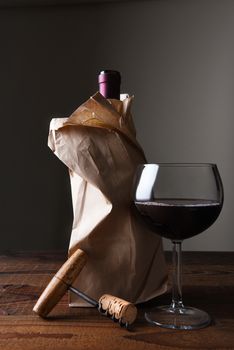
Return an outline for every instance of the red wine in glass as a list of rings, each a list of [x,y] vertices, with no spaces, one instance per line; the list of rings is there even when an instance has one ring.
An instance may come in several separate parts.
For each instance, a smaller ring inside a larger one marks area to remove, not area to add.
[[[134,182],[134,202],[145,223],[150,226],[151,230],[163,237],[170,239],[173,244],[172,300],[170,305],[162,306],[156,308],[150,311],[145,314],[147,321],[155,325],[167,328],[180,329],[195,329],[202,328],[210,324],[211,318],[206,312],[192,307],[184,306],[182,298],[182,293],[181,272],[182,268],[181,259],[181,245],[183,240],[196,235],[204,231],[212,225],[218,217],[221,211],[223,203],[223,188],[221,179],[216,164],[172,164],[143,164],[138,166]]]
[[[222,207],[221,203],[214,200],[196,199],[158,199],[153,201],[134,202],[137,208],[151,227],[153,231],[162,236],[172,240],[183,240],[198,234],[202,232],[212,225],[219,215]]]

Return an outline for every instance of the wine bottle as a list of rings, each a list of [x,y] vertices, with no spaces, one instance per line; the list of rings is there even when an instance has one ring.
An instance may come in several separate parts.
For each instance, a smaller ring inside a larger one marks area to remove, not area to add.
[[[121,76],[119,72],[114,70],[101,70],[99,74],[98,79],[99,87],[99,91],[105,98],[110,99],[115,99],[119,100],[120,98],[120,94]]]

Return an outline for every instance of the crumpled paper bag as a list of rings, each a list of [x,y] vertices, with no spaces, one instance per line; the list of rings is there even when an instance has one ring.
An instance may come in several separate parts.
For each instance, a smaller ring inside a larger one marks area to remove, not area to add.
[[[80,106],[69,118],[62,118],[52,119],[50,126],[49,141],[49,146],[59,159],[67,165],[70,175],[74,217],[69,250],[70,254],[77,248],[83,249],[89,256],[88,262],[73,285],[97,300],[106,292],[135,303],[144,302],[164,292],[167,287],[167,270],[163,255],[161,238],[144,225],[132,202],[131,195],[133,177],[138,164],[146,162],[143,151],[136,139],[130,109],[133,98],[128,96],[121,101],[106,99],[98,92]],[[70,299],[70,306],[86,306],[87,304],[75,295],[71,294]]]

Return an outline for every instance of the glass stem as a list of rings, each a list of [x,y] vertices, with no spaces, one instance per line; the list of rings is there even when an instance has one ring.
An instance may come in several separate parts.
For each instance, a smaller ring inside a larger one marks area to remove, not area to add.
[[[182,242],[180,241],[173,241],[172,262],[172,269],[173,267],[172,276],[172,300],[171,307],[174,309],[183,308],[182,293],[182,267],[181,250],[181,246]]]

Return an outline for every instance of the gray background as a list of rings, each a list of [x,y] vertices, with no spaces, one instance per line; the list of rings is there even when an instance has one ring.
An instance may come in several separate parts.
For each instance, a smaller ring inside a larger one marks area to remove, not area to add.
[[[96,77],[99,70],[105,68],[120,70],[123,78],[122,91],[135,95],[134,114],[139,139],[145,150],[149,161],[166,162],[213,162],[218,164],[225,188],[225,202],[223,210],[217,222],[203,234],[184,242],[184,250],[213,250],[234,251],[234,239],[232,231],[234,171],[233,147],[234,74],[234,0],[165,0],[155,1],[127,2],[62,6],[14,6],[4,7],[4,0],[0,5],[0,53],[1,173],[0,189],[1,209],[1,249],[45,249],[68,248],[72,219],[72,213],[69,180],[67,170],[47,147],[47,137],[50,118],[54,116],[68,116],[72,111],[97,90]],[[166,241],[165,247],[170,248]]]

